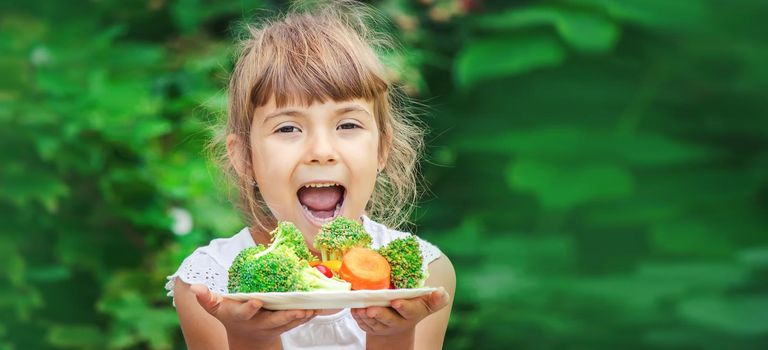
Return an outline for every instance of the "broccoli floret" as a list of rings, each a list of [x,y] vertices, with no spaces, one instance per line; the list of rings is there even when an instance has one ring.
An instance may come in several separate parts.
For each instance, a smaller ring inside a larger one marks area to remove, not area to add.
[[[290,222],[283,221],[278,223],[277,228],[270,233],[272,237],[271,244],[267,250],[274,249],[283,246],[290,248],[301,259],[309,261],[315,259],[309,250],[302,234],[294,224]]]
[[[307,291],[314,290],[351,290],[351,284],[334,278],[328,278],[311,266],[286,245],[282,245],[275,248],[266,248],[262,245],[245,249],[238,254],[229,270],[228,292],[233,293],[274,292]]]
[[[345,252],[354,247],[359,247],[370,248],[372,240],[371,237],[358,222],[341,217],[338,217],[332,221],[323,225],[314,240],[314,247],[320,251],[322,261],[337,260],[341,260]]]
[[[417,288],[423,286],[428,274],[422,270],[423,259],[421,253],[418,242],[415,237],[411,235],[405,238],[400,238],[393,240],[388,244],[377,251],[389,262],[391,269],[391,281],[396,288]]]
[[[228,283],[227,288],[230,293],[234,293],[238,289],[240,278],[240,272],[242,269],[245,262],[251,260],[258,253],[263,251],[267,248],[261,244],[254,247],[249,247],[242,250],[236,257],[230,267],[228,271]]]
[[[244,257],[238,275],[234,276],[230,275],[229,278],[235,281],[229,290],[230,293],[275,292],[286,292],[298,290],[300,286],[300,276],[299,272],[303,266],[302,261],[292,250],[284,246],[271,249],[267,249],[261,252]]]
[[[271,243],[268,248],[261,245],[247,248],[240,252],[233,262],[228,272],[228,282],[227,287],[229,292],[286,291],[296,290],[298,286],[298,277],[292,277],[298,275],[291,270],[299,271],[301,261],[313,259],[302,234],[292,222],[279,222],[276,228],[271,233]]]

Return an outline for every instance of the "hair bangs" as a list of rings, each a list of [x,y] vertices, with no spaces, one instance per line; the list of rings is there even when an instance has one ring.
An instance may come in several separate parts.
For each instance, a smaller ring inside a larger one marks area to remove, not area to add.
[[[270,52],[261,72],[257,72],[250,93],[250,99],[253,109],[267,104],[273,97],[277,108],[292,105],[308,106],[315,102],[322,102],[330,100],[343,101],[358,98],[370,100],[387,92],[388,84],[382,76],[382,70],[378,61],[368,47],[361,42],[350,42],[338,29],[334,31],[310,30],[295,30],[296,28],[282,28],[276,25],[270,33],[265,33],[264,44],[261,49],[263,53]]]

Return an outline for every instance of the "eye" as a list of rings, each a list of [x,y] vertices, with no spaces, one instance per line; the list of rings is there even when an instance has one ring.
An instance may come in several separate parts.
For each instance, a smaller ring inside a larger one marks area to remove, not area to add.
[[[360,128],[360,126],[356,124],[352,123],[344,123],[339,126],[338,129],[347,130],[349,129]]]
[[[301,132],[299,131],[301,130],[294,126],[283,126],[276,130],[276,133],[284,133]]]

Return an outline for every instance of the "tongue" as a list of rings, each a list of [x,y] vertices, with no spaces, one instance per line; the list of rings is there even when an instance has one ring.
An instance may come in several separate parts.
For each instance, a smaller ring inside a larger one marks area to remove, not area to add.
[[[304,187],[298,191],[298,197],[300,202],[310,210],[315,211],[331,211],[331,215],[336,205],[341,200],[342,192],[342,188],[339,186],[332,186],[330,187],[322,187],[318,188],[312,187]]]

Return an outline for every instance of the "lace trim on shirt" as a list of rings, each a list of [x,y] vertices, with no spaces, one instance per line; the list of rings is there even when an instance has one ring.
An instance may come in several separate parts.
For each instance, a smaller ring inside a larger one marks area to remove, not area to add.
[[[425,240],[421,238],[417,237],[417,242],[418,240],[420,250],[421,250],[423,262],[423,270],[427,272],[429,263],[430,263],[440,257],[443,253],[436,246]]]
[[[182,264],[177,272],[169,277],[165,287],[168,296],[173,297],[173,290],[176,278],[179,278],[186,283],[191,284],[204,284],[212,291],[219,294],[223,294],[227,292],[227,272],[209,256],[203,253],[195,252],[182,262]]]

